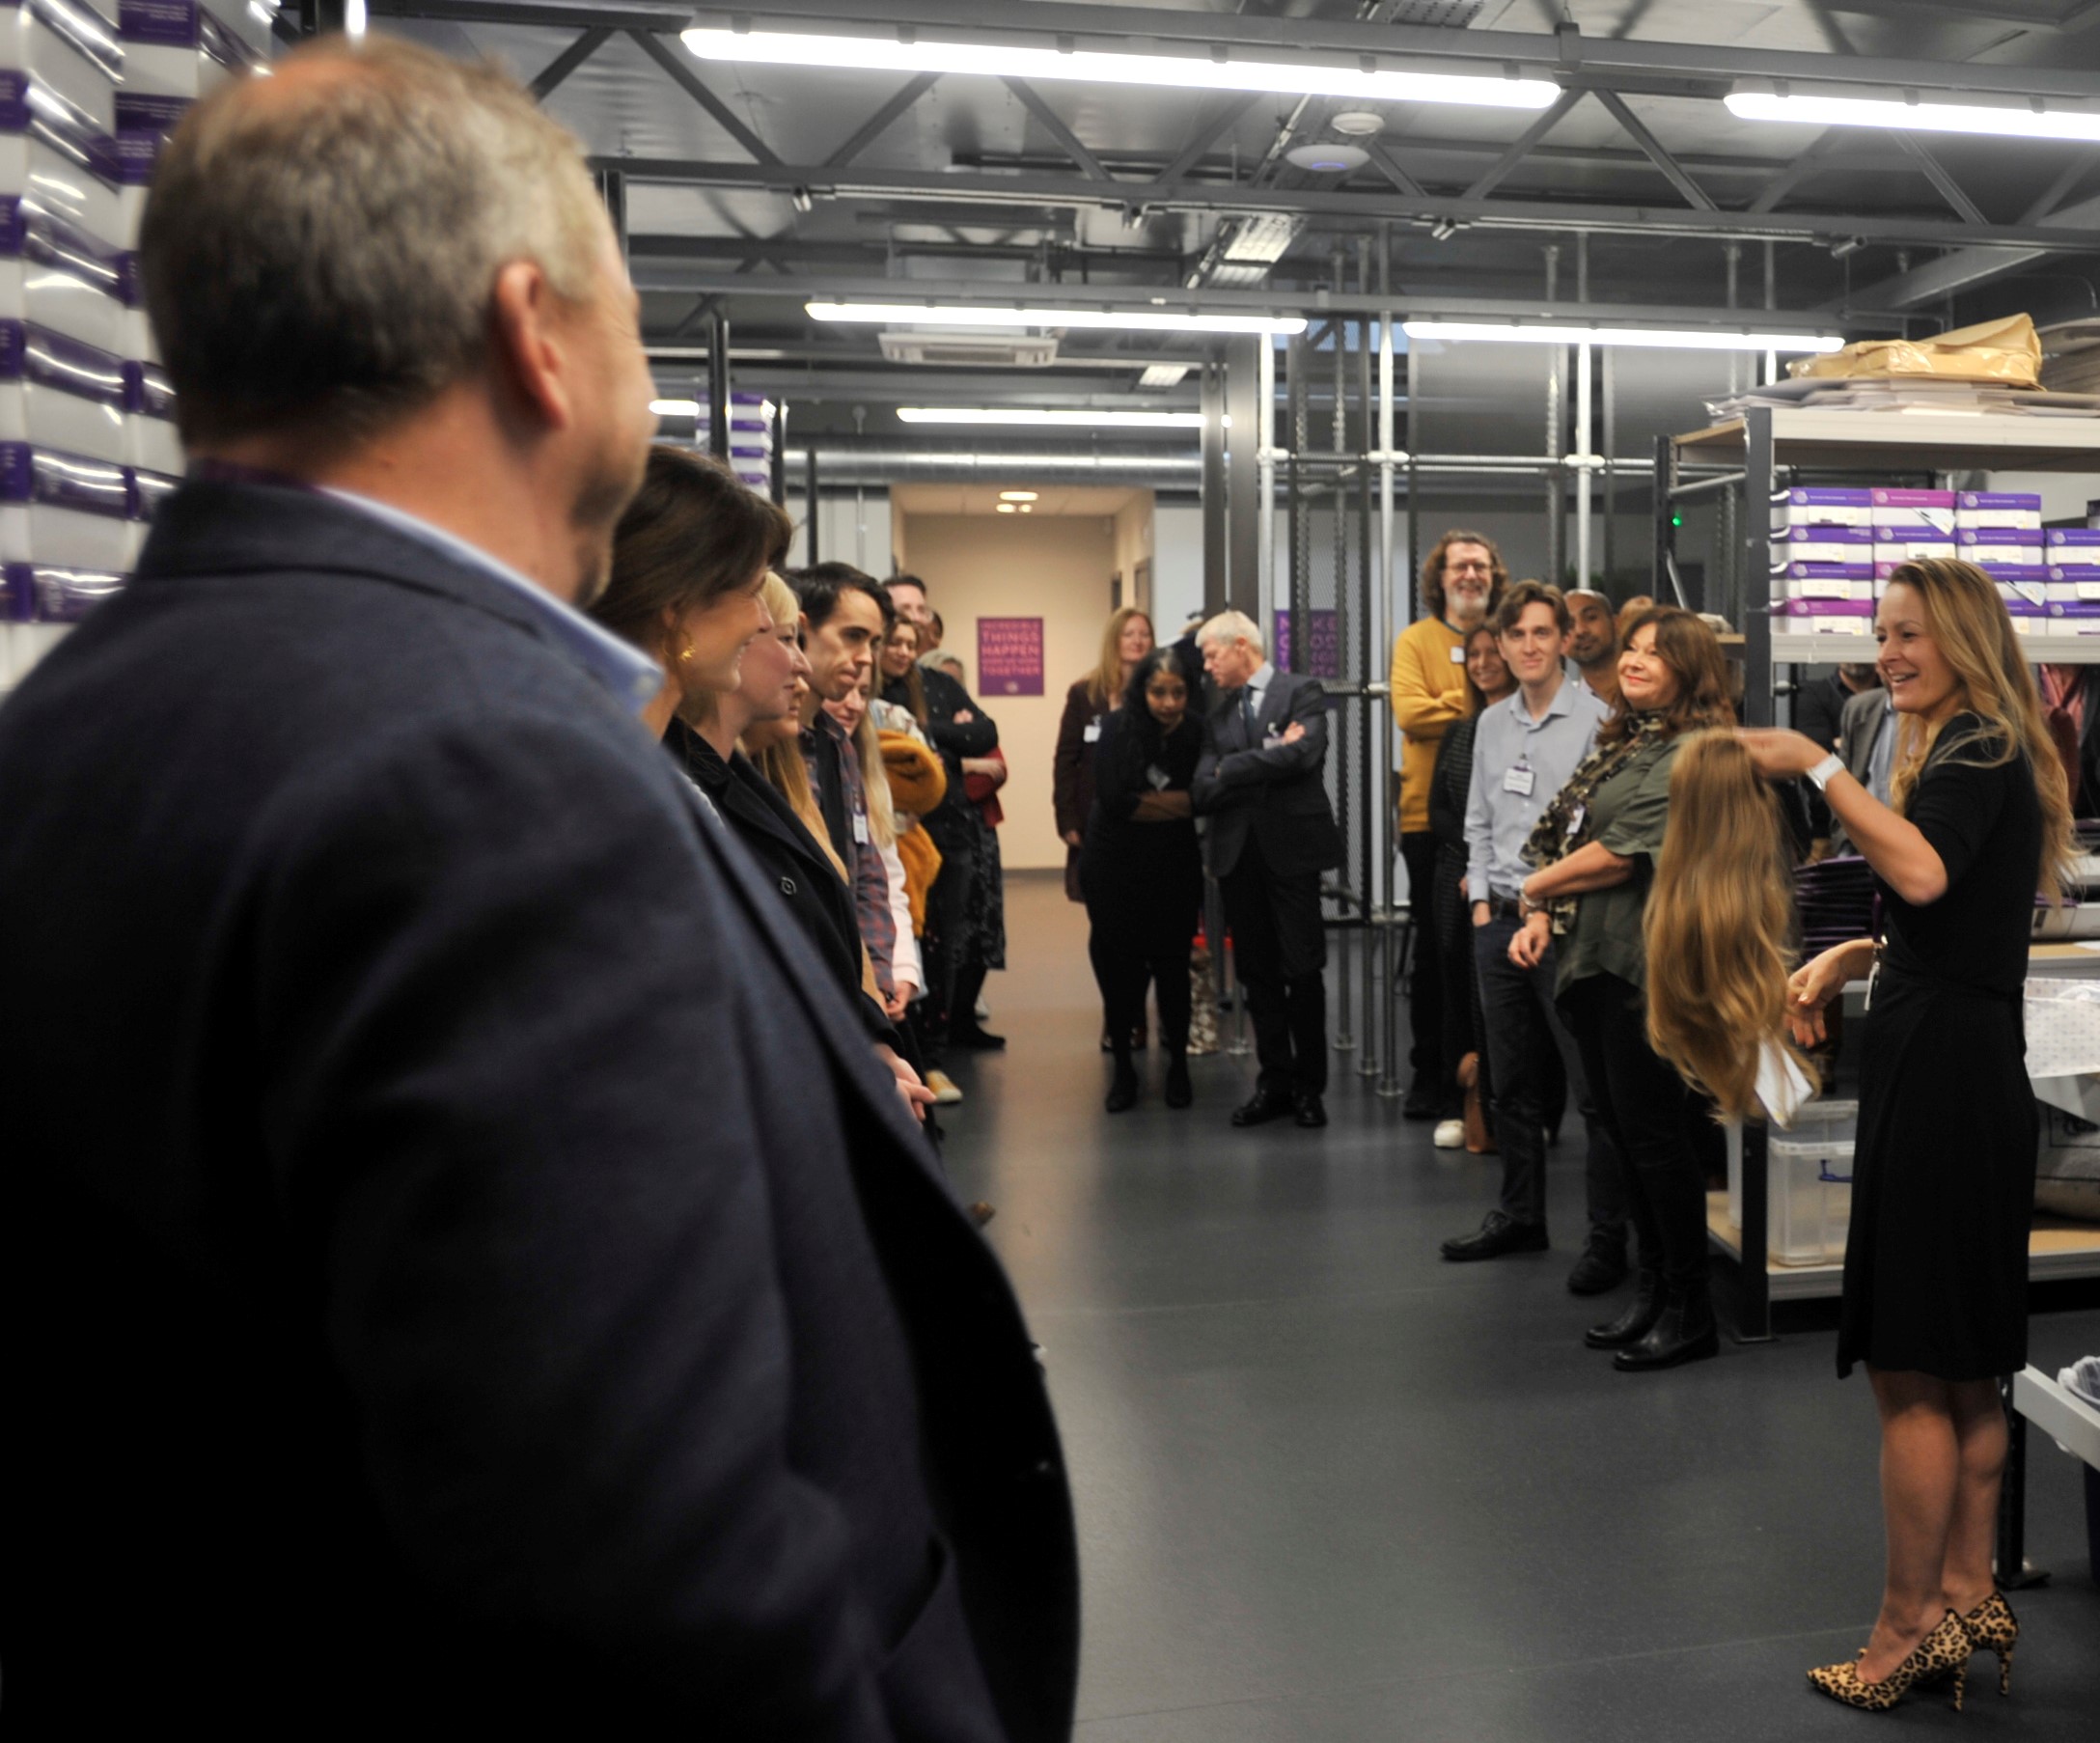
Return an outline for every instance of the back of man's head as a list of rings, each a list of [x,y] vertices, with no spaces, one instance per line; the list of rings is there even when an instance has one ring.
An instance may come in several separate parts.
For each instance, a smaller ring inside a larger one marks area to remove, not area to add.
[[[575,141],[494,67],[453,60],[401,40],[373,37],[355,44],[334,37],[278,61],[273,77],[236,80],[199,103],[176,131],[160,161],[143,223],[140,265],[149,314],[176,392],[179,428],[192,448],[308,430],[348,447],[421,408],[483,364],[489,342],[491,290],[499,270],[521,258],[537,263],[560,298],[581,305],[591,301],[605,224]]]
[[[842,562],[825,562],[790,572],[787,578],[799,599],[802,611],[813,628],[819,627],[830,620],[843,592],[860,592],[872,598],[880,608],[886,629],[895,623],[895,610],[882,584],[855,567]]]

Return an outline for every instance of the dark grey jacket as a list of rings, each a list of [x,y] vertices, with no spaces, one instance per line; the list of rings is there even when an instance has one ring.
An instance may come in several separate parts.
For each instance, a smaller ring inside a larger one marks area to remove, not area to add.
[[[1196,814],[1211,817],[1205,848],[1211,874],[1222,878],[1236,866],[1247,839],[1257,840],[1268,869],[1285,876],[1339,867],[1343,851],[1324,784],[1323,765],[1328,744],[1329,717],[1318,680],[1278,670],[1268,682],[1251,740],[1241,716],[1237,691],[1214,690],[1207,695],[1204,746],[1192,791]],[[1306,726],[1306,736],[1290,746],[1264,747],[1267,734],[1284,731],[1293,720]]]
[[[164,506],[135,586],[82,623],[0,711],[0,1063],[9,1112],[0,1215],[11,1473],[0,1559],[10,1716],[63,1700],[69,1729],[143,1735],[146,1716],[207,1706],[226,1736],[460,1724],[537,1734],[1043,1743],[1068,1735],[1076,1659],[1076,1569],[1068,1497],[1052,1416],[1016,1303],[995,1259],[948,1193],[841,992],[739,848],[638,724],[503,583],[346,506],[298,489],[193,482]]]

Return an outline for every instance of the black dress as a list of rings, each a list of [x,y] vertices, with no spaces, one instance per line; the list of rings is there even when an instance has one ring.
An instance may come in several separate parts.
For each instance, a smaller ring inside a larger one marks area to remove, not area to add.
[[[1997,767],[1975,766],[1980,721],[1965,713],[1947,723],[1905,814],[1941,857],[1949,884],[1938,901],[1915,908],[1876,879],[1884,914],[1884,947],[1863,1047],[1861,1107],[1838,1360],[1840,1376],[1857,1362],[1960,1382],[2004,1375],[2026,1366],[2029,1237],[2035,1184],[2037,1116],[2026,1072],[2023,1003],[2042,835],[2040,804],[2031,767],[2022,756]]]

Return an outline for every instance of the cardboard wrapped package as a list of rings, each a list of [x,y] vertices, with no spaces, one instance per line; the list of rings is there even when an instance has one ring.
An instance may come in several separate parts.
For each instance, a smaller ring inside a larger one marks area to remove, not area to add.
[[[2024,314],[1961,328],[1926,340],[1896,339],[1855,342],[1838,351],[1802,357],[1789,364],[1789,374],[1796,377],[1832,378],[1920,378],[1994,383],[2013,387],[2039,387],[2042,348],[2031,319]]]

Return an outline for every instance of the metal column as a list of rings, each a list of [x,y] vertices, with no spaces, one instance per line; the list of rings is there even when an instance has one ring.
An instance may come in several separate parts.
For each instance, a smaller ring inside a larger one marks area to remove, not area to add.
[[[1745,724],[1762,727],[1774,724],[1772,627],[1764,579],[1769,569],[1769,506],[1774,485],[1774,453],[1771,407],[1749,407],[1745,419],[1745,475],[1742,490],[1742,548],[1738,560],[1741,570],[1751,578],[1743,587],[1740,624],[1744,635]],[[1724,491],[1724,503],[1732,503],[1737,492]]]
[[[711,317],[708,362],[709,409],[708,429],[708,453],[727,462],[730,453],[730,422],[729,324],[726,317],[718,312]]]
[[[1213,361],[1202,367],[1201,503],[1203,545],[1203,609],[1207,618],[1227,609],[1229,595],[1228,582],[1227,488],[1224,436],[1225,399],[1221,365]]]
[[[1591,552],[1592,476],[1589,465],[1593,451],[1591,439],[1592,364],[1594,347],[1588,341],[1577,346],[1576,456],[1575,481],[1577,489],[1575,587],[1586,588],[1591,584]]]
[[[1257,595],[1261,600],[1274,600],[1276,450],[1274,437],[1275,375],[1275,347],[1272,340],[1264,335],[1258,342],[1256,396],[1258,401],[1257,466],[1258,498],[1257,519]]]
[[[1228,558],[1227,600],[1230,606],[1258,621],[1260,613],[1258,534],[1259,518],[1257,453],[1260,424],[1257,388],[1259,347],[1268,343],[1266,336],[1230,339],[1226,345],[1225,400],[1232,436],[1227,448]]]

